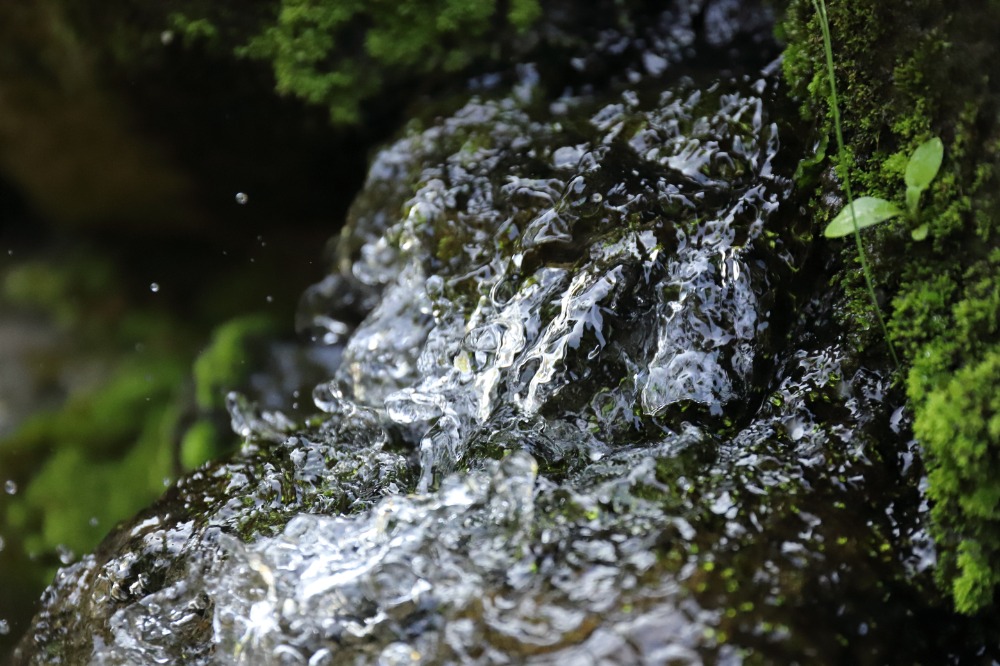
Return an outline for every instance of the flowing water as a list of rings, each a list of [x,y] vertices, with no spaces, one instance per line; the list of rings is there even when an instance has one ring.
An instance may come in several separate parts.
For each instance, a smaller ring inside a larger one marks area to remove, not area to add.
[[[60,655],[67,663],[376,664],[492,664],[881,663],[952,654],[952,630],[924,630],[940,618],[928,573],[934,562],[918,488],[922,473],[885,376],[864,367],[834,325],[822,262],[816,261],[808,220],[798,219],[785,143],[798,144],[779,90],[778,67],[707,71],[685,67],[705,33],[696,33],[690,9],[665,15],[637,70],[609,91],[575,90],[547,98],[535,69],[525,66],[511,92],[485,92],[442,120],[412,125],[401,139],[379,152],[336,248],[333,272],[304,295],[298,325],[340,362],[313,394],[317,414],[301,422],[230,395],[233,428],[245,441],[240,454],[183,478],[161,501],[80,562],[61,572],[22,648],[25,662]],[[727,43],[736,29],[709,16],[708,42]]]

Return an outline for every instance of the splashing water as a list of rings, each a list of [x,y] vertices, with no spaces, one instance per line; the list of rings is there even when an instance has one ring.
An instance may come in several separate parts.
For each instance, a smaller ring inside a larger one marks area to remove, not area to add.
[[[781,206],[793,188],[779,168],[779,124],[769,118],[774,75],[703,81],[677,76],[667,91],[643,83],[609,96],[567,95],[543,109],[529,72],[508,97],[470,101],[452,115],[381,150],[338,244],[334,273],[306,292],[297,318],[300,332],[342,350],[340,366],[312,395],[322,415],[300,424],[234,394],[227,399],[234,430],[245,441],[240,455],[182,479],[159,505],[111,538],[112,543],[61,572],[28,646],[58,641],[65,654],[91,663],[370,664],[738,663],[748,656],[787,661],[846,654],[879,660],[926,644],[898,640],[920,632],[909,611],[886,600],[928,572],[925,508],[913,504],[916,471],[904,472],[887,489],[867,480],[888,477],[873,434],[888,418],[885,381],[857,364],[828,330],[829,305],[812,300],[797,319],[784,314],[807,243]],[[664,77],[695,40],[689,24],[677,20],[642,66],[654,77]],[[873,493],[888,504],[874,509]]]

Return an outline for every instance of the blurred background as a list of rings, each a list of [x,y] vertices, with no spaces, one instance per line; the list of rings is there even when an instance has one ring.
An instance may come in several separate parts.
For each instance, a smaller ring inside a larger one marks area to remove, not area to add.
[[[295,338],[293,313],[299,293],[324,275],[324,243],[336,232],[363,177],[367,153],[392,121],[375,116],[371,124],[333,129],[327,109],[277,95],[270,63],[235,57],[230,47],[188,37],[176,29],[183,3],[93,2],[33,1],[0,3],[0,663],[18,639],[56,568],[90,552],[117,522],[127,518],[160,494],[177,475],[235,447],[223,401],[227,390],[253,392],[249,368],[263,366],[275,345]],[[255,20],[276,3],[240,2],[242,19]]]

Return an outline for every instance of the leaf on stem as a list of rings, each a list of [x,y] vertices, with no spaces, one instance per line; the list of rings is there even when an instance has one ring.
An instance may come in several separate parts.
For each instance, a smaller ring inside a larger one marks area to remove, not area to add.
[[[846,206],[828,225],[824,231],[824,236],[828,238],[840,238],[854,233],[856,219],[857,229],[865,228],[902,214],[902,210],[893,203],[876,197],[860,197],[853,202],[853,217],[851,206]]]
[[[935,137],[920,145],[913,153],[907,165],[904,178],[908,188],[915,188],[922,191],[928,187],[939,171],[943,158],[944,147],[940,138]]]

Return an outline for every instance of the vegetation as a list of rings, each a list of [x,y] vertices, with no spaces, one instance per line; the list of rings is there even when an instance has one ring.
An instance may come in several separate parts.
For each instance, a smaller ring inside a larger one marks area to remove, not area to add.
[[[227,391],[241,387],[252,364],[246,362],[251,340],[276,332],[273,319],[265,315],[238,317],[215,327],[211,344],[197,354],[203,323],[183,320],[156,303],[142,305],[123,287],[124,281],[108,258],[87,254],[22,262],[0,275],[0,300],[6,307],[48,320],[63,336],[60,343],[36,352],[35,364],[49,369],[41,381],[52,385],[51,392],[65,394],[50,408],[30,416],[0,441],[0,469],[21,489],[0,508],[2,520],[16,530],[26,552],[35,556],[55,553],[59,549],[87,553],[114,524],[149,504],[182,469],[190,469],[223,452],[228,430],[223,397]]]
[[[981,0],[945,11],[939,2],[922,0],[906,3],[859,0],[829,4],[827,20],[836,45],[837,61],[827,63],[846,84],[839,100],[845,141],[840,163],[854,165],[853,179],[873,196],[890,201],[902,177],[908,185],[907,207],[912,213],[921,198],[911,187],[933,194],[920,211],[921,226],[915,235],[899,233],[907,215],[890,218],[857,243],[870,258],[871,275],[884,288],[889,340],[899,351],[905,374],[904,384],[927,471],[933,535],[939,548],[937,578],[961,612],[972,613],[993,604],[1000,578],[994,565],[1000,558],[1000,515],[996,480],[1000,465],[1000,424],[997,413],[1000,378],[997,363],[1000,310],[1000,183],[997,176],[1000,141],[1000,94],[995,85],[995,35],[1000,26],[1000,4]],[[825,49],[821,16],[811,1],[791,0],[783,27],[787,44],[784,69],[805,117],[820,118],[820,134],[834,133],[825,108],[831,92],[828,73],[821,65]],[[837,281],[845,295],[843,321],[859,348],[872,348],[870,294],[858,272],[844,270]],[[920,158],[907,176],[915,149],[935,135],[949,146],[948,159],[934,179]],[[828,183],[819,182],[810,208],[818,218],[829,216]]]
[[[478,60],[498,60],[503,55],[504,43],[522,33],[542,15],[538,0],[511,0],[503,4],[492,0],[401,0],[281,0],[272,24],[235,49],[236,55],[267,61],[273,66],[278,93],[295,95],[311,103],[326,106],[335,125],[357,124],[361,119],[362,106],[380,93],[387,84],[467,69]],[[171,23],[188,39],[214,39],[220,31],[210,19],[175,13]]]
[[[850,225],[844,235],[853,232],[866,286],[879,326],[883,333],[894,363],[898,368],[899,362],[889,336],[874,287],[874,283],[860,234],[861,225],[857,213],[866,211],[873,217],[877,209],[885,207],[876,205],[872,207],[862,205],[863,202],[876,202],[875,198],[855,201],[851,186],[848,152],[844,142],[833,61],[832,42],[826,8],[825,0],[813,0],[813,4],[816,9],[822,33],[827,74],[829,86],[829,101],[838,147],[840,174],[847,196]],[[841,217],[842,213],[827,228],[827,233]]]
[[[919,224],[919,204],[921,195],[929,186],[939,171],[943,158],[943,143],[936,137],[920,145],[910,158],[905,174],[907,208],[905,213],[911,222],[919,225],[912,230],[911,235],[914,240],[923,240],[927,237],[928,224]],[[839,238],[868,227],[904,214],[904,211],[892,202],[876,197],[862,197],[847,206],[829,223],[824,232],[826,238]]]

